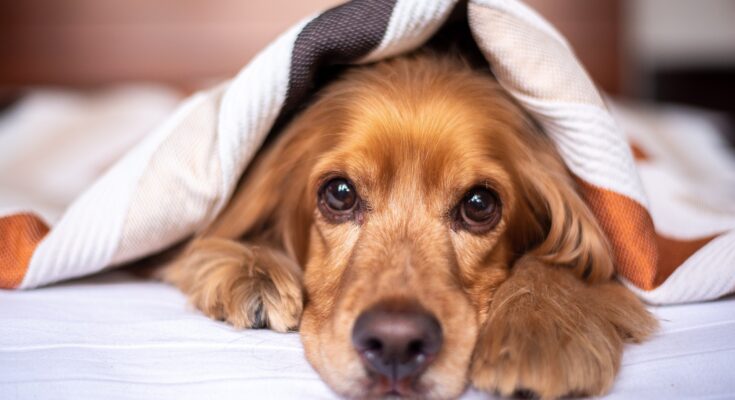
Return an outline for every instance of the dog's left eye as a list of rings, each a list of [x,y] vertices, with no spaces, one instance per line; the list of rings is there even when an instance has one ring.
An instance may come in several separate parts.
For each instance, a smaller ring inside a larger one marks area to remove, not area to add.
[[[319,192],[319,199],[318,203],[323,215],[333,222],[341,222],[352,219],[358,204],[359,198],[353,184],[348,179],[339,177],[333,178],[326,182],[321,188]]]
[[[458,206],[458,217],[463,227],[472,232],[481,233],[491,229],[500,221],[500,216],[501,204],[497,193],[490,189],[483,187],[474,187],[464,195]]]

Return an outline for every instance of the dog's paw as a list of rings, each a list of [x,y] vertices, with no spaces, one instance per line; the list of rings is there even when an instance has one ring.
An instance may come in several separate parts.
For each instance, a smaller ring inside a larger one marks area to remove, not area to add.
[[[619,367],[624,340],[641,341],[656,328],[656,322],[637,299],[626,289],[614,282],[588,286],[568,272],[527,260],[514,267],[512,278],[499,287],[495,295],[487,321],[479,337],[470,372],[471,384],[480,390],[499,393],[505,396],[522,394],[547,399],[565,396],[600,395],[609,391]]]
[[[176,264],[164,272],[164,279],[173,282],[187,294],[194,305],[209,317],[226,321],[239,328],[269,328],[276,331],[283,332],[294,330],[298,327],[303,308],[303,293],[300,270],[294,262],[280,252],[264,247],[254,246],[223,239],[201,239],[192,243],[192,245]]]

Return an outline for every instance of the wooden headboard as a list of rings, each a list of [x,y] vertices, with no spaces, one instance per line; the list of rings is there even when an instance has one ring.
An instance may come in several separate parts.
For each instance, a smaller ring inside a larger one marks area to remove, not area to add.
[[[338,0],[31,0],[0,1],[0,87],[10,88],[41,84],[81,86],[91,86],[123,81],[158,81],[188,87],[201,85],[207,81],[232,75],[260,49],[288,27],[304,16],[339,3]],[[581,59],[601,86],[609,91],[617,92],[620,86],[620,33],[622,0],[527,0],[558,27],[567,36]]]

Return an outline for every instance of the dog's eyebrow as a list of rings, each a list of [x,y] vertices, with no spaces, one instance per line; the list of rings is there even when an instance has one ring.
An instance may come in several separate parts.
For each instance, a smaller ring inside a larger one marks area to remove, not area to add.
[[[471,176],[467,178],[460,178],[451,186],[450,191],[452,195],[452,198],[456,198],[457,202],[470,189],[478,186],[487,188],[496,191],[501,198],[503,197],[506,190],[505,185],[501,184],[497,171],[497,169],[494,169],[495,174],[492,175],[488,174],[478,174],[475,176]]]

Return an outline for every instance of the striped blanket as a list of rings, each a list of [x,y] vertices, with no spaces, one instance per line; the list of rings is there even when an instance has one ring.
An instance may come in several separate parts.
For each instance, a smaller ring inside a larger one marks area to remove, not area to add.
[[[355,0],[305,19],[280,36],[229,81],[216,88],[192,95],[162,123],[77,197],[52,225],[26,204],[0,207],[0,288],[27,289],[93,273],[154,254],[196,233],[214,219],[226,204],[243,170],[279,119],[295,110],[311,94],[317,73],[326,66],[368,63],[416,49],[437,32],[459,1],[455,0]],[[468,0],[467,22],[476,42],[502,86],[528,110],[554,142],[614,247],[618,277],[644,300],[659,304],[714,299],[735,290],[735,225],[733,192],[724,192],[720,180],[707,187],[718,187],[724,201],[717,204],[699,199],[704,193],[685,193],[687,185],[666,184],[666,176],[655,175],[647,198],[634,158],[620,126],[564,38],[536,12],[517,0]],[[646,151],[646,125],[637,142],[640,161],[661,159],[656,151]],[[682,212],[658,212],[650,207],[662,202]]]

